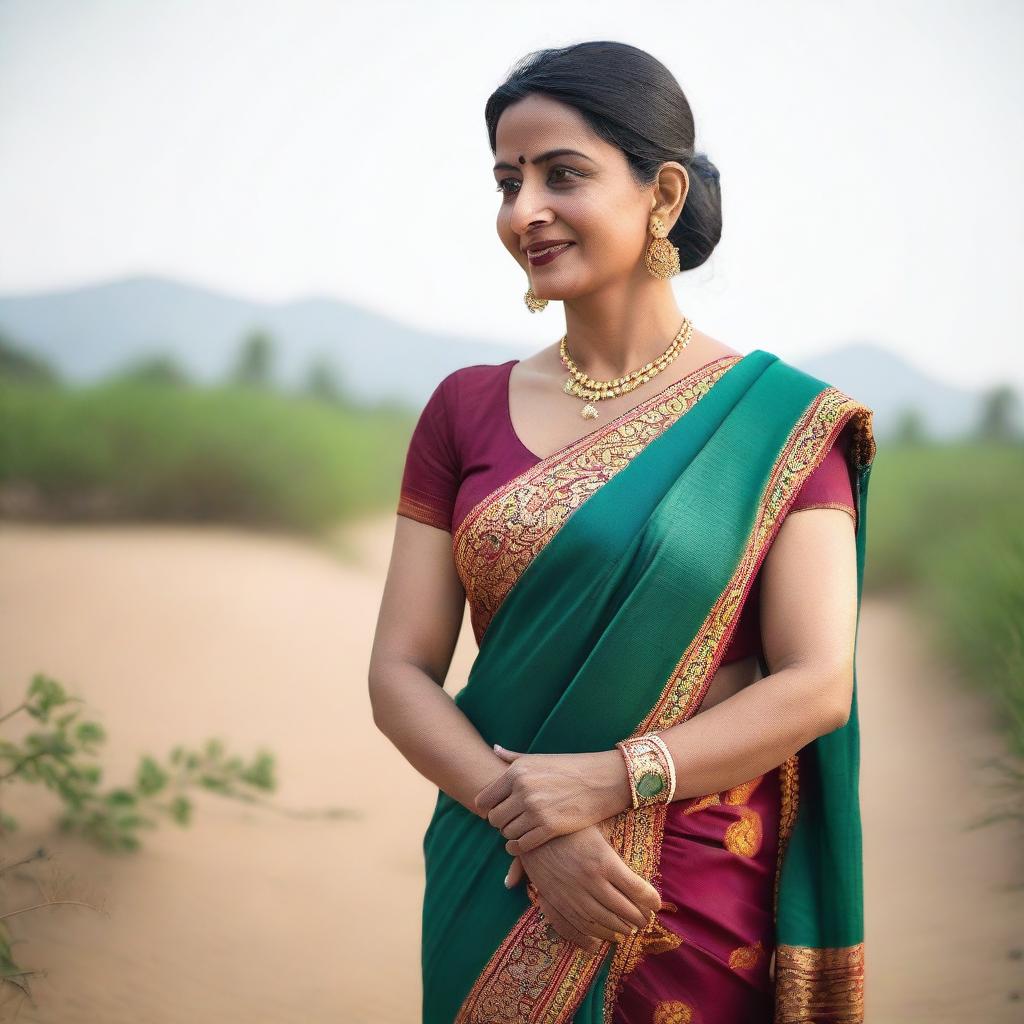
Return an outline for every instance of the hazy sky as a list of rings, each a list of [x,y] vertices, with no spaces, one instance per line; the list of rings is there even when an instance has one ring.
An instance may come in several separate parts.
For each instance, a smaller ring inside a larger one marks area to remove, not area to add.
[[[521,300],[527,281],[494,232],[499,203],[482,111],[487,97],[517,58],[536,48],[598,38],[618,39],[648,49],[674,72],[695,111],[697,143],[721,169],[725,225],[722,242],[707,265],[674,281],[680,307],[704,330],[742,351],[760,347],[796,359],[853,340],[876,340],[942,379],[974,387],[1006,378],[1024,386],[1022,144],[1024,5],[1019,0],[757,3],[389,2],[176,0],[0,0],[0,292],[75,286],[138,273],[167,275],[269,302],[326,293],[419,326],[542,347],[565,329],[560,303],[533,317]]]

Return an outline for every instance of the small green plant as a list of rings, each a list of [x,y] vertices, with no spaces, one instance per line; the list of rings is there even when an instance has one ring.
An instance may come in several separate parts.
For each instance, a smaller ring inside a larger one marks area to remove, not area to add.
[[[347,817],[345,809],[304,811],[284,810],[268,802],[266,795],[276,790],[274,755],[261,750],[250,761],[228,754],[221,740],[211,738],[198,750],[177,745],[163,762],[149,755],[142,756],[131,784],[102,788],[103,770],[96,757],[107,736],[101,724],[83,717],[80,698],[70,695],[58,681],[39,672],[32,677],[23,701],[0,716],[0,728],[22,713],[35,720],[34,727],[17,742],[0,737],[0,783],[40,783],[53,792],[64,805],[57,823],[61,833],[77,833],[111,853],[128,853],[140,849],[142,830],[155,828],[162,817],[182,826],[190,825],[194,808],[188,792],[199,789],[298,817]],[[82,899],[64,898],[71,892],[65,876],[40,900],[37,894],[25,906],[9,907],[8,887],[20,867],[51,856],[43,846],[8,858],[11,837],[18,829],[18,821],[0,809],[0,909],[0,1004],[11,995],[31,999],[29,978],[44,971],[24,968],[13,958],[8,921],[31,911],[61,903],[100,908]],[[38,891],[44,888],[37,879],[32,879]]]
[[[249,762],[227,754],[220,739],[210,739],[199,751],[176,746],[163,765],[151,755],[141,757],[132,785],[101,789],[102,767],[92,759],[107,736],[99,722],[79,719],[81,708],[59,712],[79,699],[68,695],[57,680],[37,673],[30,683],[25,701],[0,718],[0,725],[22,710],[37,720],[41,727],[27,734],[20,744],[0,738],[0,781],[7,782],[16,777],[25,782],[43,783],[65,802],[58,824],[62,831],[79,833],[109,850],[133,850],[139,848],[141,830],[157,826],[156,815],[162,815],[181,825],[189,824],[193,805],[185,792],[198,786],[230,798],[251,802],[276,788],[273,755],[261,751]],[[17,822],[0,810],[0,836],[16,830]]]

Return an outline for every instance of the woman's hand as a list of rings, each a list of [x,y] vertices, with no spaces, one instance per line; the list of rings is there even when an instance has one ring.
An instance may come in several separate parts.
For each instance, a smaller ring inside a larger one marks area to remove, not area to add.
[[[507,838],[506,851],[515,856],[534,850],[555,837],[570,834],[606,819],[632,806],[629,784],[624,761],[619,750],[564,754],[532,754],[506,750],[495,745],[496,753],[511,764],[506,771],[477,794],[476,807]]]
[[[524,870],[538,891],[538,904],[545,917],[562,937],[595,954],[605,941],[621,941],[634,929],[644,930],[661,906],[661,899],[655,887],[630,869],[609,843],[601,825],[591,825],[572,833],[557,837],[518,858],[520,879]]]

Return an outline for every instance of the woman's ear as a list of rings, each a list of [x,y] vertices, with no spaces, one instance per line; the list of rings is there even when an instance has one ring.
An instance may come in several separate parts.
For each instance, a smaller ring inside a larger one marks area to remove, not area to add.
[[[678,161],[668,161],[660,167],[655,187],[655,194],[652,200],[652,214],[657,214],[671,229],[682,212],[689,189],[689,178],[687,169]]]

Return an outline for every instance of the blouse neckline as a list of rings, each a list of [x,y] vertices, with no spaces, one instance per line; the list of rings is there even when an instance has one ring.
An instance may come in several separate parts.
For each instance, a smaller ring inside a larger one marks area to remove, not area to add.
[[[514,359],[508,361],[507,366],[503,407],[506,432],[522,452],[539,464],[562,454],[579,443],[595,436],[600,432],[619,425],[648,405],[662,400],[675,389],[681,388],[690,382],[692,378],[714,364],[726,360],[735,360],[743,358],[738,354],[728,353],[717,357],[695,368],[680,378],[630,408],[625,410],[611,420],[576,438],[546,456],[539,456],[528,448],[519,436],[512,423],[510,408],[510,380],[512,367],[522,360]]]

